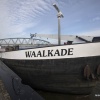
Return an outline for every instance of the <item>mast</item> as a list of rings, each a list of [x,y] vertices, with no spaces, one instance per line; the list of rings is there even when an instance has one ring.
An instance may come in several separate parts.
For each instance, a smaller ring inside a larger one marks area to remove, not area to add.
[[[60,19],[61,18],[63,18],[64,17],[62,13],[59,9],[55,3],[53,5],[57,11],[58,12],[57,16],[58,20],[58,44],[60,47],[61,43],[61,35],[60,37],[61,32]]]

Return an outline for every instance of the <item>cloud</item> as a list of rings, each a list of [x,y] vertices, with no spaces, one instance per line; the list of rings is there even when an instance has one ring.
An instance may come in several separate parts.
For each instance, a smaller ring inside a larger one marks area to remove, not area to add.
[[[80,33],[78,33],[78,35],[82,35],[89,36],[100,36],[100,30],[94,30],[92,31]]]
[[[98,15],[96,18],[95,16],[92,20],[93,22],[96,21],[100,21],[100,17]]]
[[[81,32],[79,33],[86,34],[89,32],[85,33],[82,33],[83,30],[84,31],[91,30],[91,28],[98,28],[100,25],[98,20],[100,20],[99,14],[99,0],[97,0],[98,2],[95,2],[95,0],[88,0],[87,2],[78,0],[70,1],[72,0],[0,0],[0,38],[11,37],[22,36],[25,34],[32,32],[46,33],[46,34],[53,33],[53,34],[57,33],[57,20],[56,16],[57,12],[56,11],[53,7],[52,4],[55,3],[57,4],[64,15],[64,17],[61,21],[61,27],[63,28],[62,32],[64,33],[69,32],[67,33],[72,33],[73,30],[77,34],[80,30]],[[95,22],[93,25],[90,23],[93,22]],[[71,27],[71,29],[69,29],[66,28]],[[92,21],[90,22],[90,19],[92,19]],[[98,17],[93,17],[93,16],[97,16]],[[90,31],[89,34],[92,34]],[[99,34],[98,31],[97,34]],[[84,7],[85,5],[85,9]],[[97,23],[98,21],[98,25]],[[92,25],[92,27],[90,26]]]
[[[5,37],[11,35],[16,35],[18,33],[22,33],[27,29],[33,27],[38,24],[40,19],[39,20],[40,16],[44,15],[46,11],[50,10],[50,6],[49,5],[46,1],[45,3],[45,0],[8,0],[10,1],[6,0],[0,0],[0,38]]]

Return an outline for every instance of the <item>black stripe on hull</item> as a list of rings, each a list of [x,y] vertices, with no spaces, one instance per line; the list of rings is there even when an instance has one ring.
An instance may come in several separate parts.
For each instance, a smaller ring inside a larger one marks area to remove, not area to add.
[[[62,92],[63,93],[67,92],[68,93],[88,94],[92,91],[91,90],[93,86],[94,88],[95,84],[96,83],[90,80],[90,81],[85,80],[83,73],[84,68],[86,64],[89,64],[92,71],[95,76],[96,76],[96,73],[97,67],[100,63],[100,56],[95,56],[97,57],[90,57],[78,58],[60,59],[41,60],[16,60],[6,59],[2,59],[5,64],[9,67],[22,78],[23,82],[24,82],[34,88],[39,89],[50,91]]]

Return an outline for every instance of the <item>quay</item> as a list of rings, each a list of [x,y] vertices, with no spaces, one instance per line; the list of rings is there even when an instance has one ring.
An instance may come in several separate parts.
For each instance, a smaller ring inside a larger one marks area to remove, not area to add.
[[[0,100],[11,100],[11,99],[8,92],[7,91],[4,85],[4,84],[0,78]]]
[[[21,82],[21,78],[16,74],[9,68],[0,60],[0,100],[44,100],[38,93],[33,90],[30,86],[22,84]]]

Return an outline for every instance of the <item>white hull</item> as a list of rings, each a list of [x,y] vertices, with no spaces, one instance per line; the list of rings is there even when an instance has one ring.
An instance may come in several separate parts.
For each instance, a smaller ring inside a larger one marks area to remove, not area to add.
[[[96,43],[90,43],[84,44],[68,45],[58,46],[50,47],[46,47],[40,48],[30,49],[15,51],[0,53],[0,58],[9,59],[17,59],[22,60],[20,59],[27,60],[31,60],[46,59],[57,59],[72,58],[87,57],[96,56],[100,56],[100,42]]]

